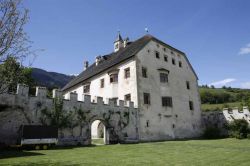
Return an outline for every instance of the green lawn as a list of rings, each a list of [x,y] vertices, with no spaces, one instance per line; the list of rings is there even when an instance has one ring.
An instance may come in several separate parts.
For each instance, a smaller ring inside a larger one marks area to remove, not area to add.
[[[103,145],[104,143],[104,142],[103,138],[99,138],[97,139],[92,139],[92,142],[90,142],[94,145]]]
[[[219,140],[201,140],[179,141],[171,141],[152,143],[133,144],[125,145],[107,145],[91,147],[74,147],[62,149],[31,151],[0,151],[0,165],[74,165],[118,165],[168,165],[234,165],[250,165],[250,140],[221,139]]]

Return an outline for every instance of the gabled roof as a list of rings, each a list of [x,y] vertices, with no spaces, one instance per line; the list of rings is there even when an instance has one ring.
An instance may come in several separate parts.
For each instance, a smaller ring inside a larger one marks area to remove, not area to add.
[[[110,68],[134,56],[137,53],[147,44],[152,40],[153,40],[162,44],[169,48],[182,54],[183,54],[197,78],[198,80],[198,78],[189,62],[184,53],[168,45],[154,37],[150,35],[146,35],[133,42],[124,48],[121,48],[119,51],[106,55],[103,56],[104,61],[103,59],[96,67],[96,64],[94,63],[81,73],[75,78],[66,85],[62,90],[65,91],[79,84],[96,75],[101,73]]]

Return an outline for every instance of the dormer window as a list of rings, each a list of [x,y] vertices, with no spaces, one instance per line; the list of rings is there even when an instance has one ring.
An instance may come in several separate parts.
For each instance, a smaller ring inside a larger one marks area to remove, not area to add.
[[[90,91],[90,84],[87,84],[83,86],[83,93],[89,93]]]
[[[113,73],[115,74],[110,74],[110,83],[117,83],[118,81],[118,73]]]

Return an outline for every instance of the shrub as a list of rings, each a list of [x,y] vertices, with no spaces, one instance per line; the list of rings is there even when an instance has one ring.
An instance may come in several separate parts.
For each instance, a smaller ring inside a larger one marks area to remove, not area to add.
[[[239,139],[247,138],[250,133],[250,130],[248,122],[244,119],[235,119],[235,120],[229,123],[228,126],[229,136],[232,137]]]
[[[203,135],[204,138],[209,139],[214,139],[222,137],[221,136],[221,132],[219,128],[215,127],[209,127],[205,129]]]

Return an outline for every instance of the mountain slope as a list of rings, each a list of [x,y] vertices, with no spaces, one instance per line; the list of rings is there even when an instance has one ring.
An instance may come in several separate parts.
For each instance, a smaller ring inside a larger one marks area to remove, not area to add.
[[[249,101],[250,97],[250,90],[248,89],[231,88],[231,87],[218,88],[200,87],[199,88],[201,98],[202,108],[203,111],[221,111],[223,108],[228,107],[230,108],[235,107],[242,107],[242,105],[249,105],[245,102]]]
[[[32,68],[32,77],[35,81],[37,85],[42,86],[49,88],[61,88],[66,85],[69,81],[73,79],[76,76],[71,76],[59,73],[53,72],[49,72],[42,69],[36,68]]]

